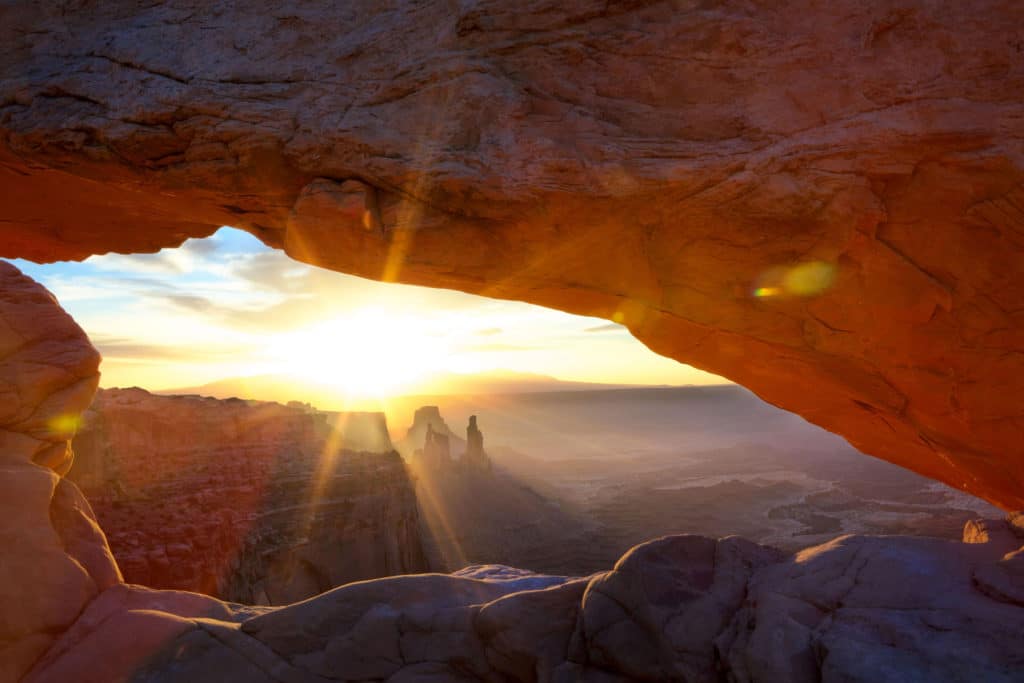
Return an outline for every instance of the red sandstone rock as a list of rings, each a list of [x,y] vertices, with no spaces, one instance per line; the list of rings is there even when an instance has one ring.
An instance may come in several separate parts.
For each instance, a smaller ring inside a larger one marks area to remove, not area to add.
[[[68,444],[76,429],[80,413],[88,406],[99,380],[98,368],[100,357],[78,325],[61,309],[50,293],[6,262],[0,262],[0,374],[0,458],[32,461],[63,474],[71,466],[71,454]]]
[[[1009,0],[945,3],[905,0],[700,5],[482,0],[456,9],[445,6],[310,3],[278,13],[239,4],[225,9],[180,0],[152,5],[101,3],[67,12],[50,3],[8,2],[0,15],[0,204],[5,208],[0,254],[44,260],[157,249],[234,224],[303,261],[369,277],[459,289],[619,320],[654,351],[732,378],[766,399],[848,438],[856,447],[1012,509],[1024,507],[1024,446],[1022,441],[1024,250],[1024,135],[1021,121],[1023,4]]]
[[[98,379],[98,355],[80,329],[42,286],[21,275],[12,265],[0,261],[0,538],[3,546],[0,557],[0,681],[16,681],[49,646],[60,632],[72,625],[85,605],[100,591],[120,582],[121,577],[90,507],[74,486],[58,475],[71,465],[70,439],[77,424],[78,414],[90,401]]]
[[[198,591],[226,599],[263,604],[288,604],[348,582],[429,569],[421,544],[415,493],[402,459],[391,448],[383,413],[344,413],[331,418],[304,405],[184,396],[158,396],[137,388],[99,390],[74,441],[76,463],[68,475],[91,499],[127,581],[159,588]],[[351,451],[353,447],[381,449],[385,452]],[[181,439],[182,428],[188,429],[189,439]]]

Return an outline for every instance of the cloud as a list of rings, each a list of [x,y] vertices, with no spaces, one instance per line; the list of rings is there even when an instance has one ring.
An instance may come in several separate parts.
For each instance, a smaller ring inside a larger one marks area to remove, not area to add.
[[[221,243],[214,239],[198,239],[192,238],[185,241],[177,251],[198,257],[206,257],[221,249]]]
[[[501,343],[486,343],[482,344],[477,344],[460,347],[460,351],[471,352],[497,352],[520,351],[533,351],[548,348],[542,345],[521,345]]]
[[[202,296],[186,294],[167,294],[159,297],[163,299],[183,308],[200,313],[208,313],[220,308],[210,300]]]
[[[310,287],[311,273],[310,267],[299,264],[279,252],[267,251],[267,252],[251,254],[241,259],[230,270],[230,274],[247,282],[265,288],[284,293],[299,293],[307,291]]]
[[[587,333],[595,333],[612,332],[627,331],[624,326],[614,323],[608,323],[584,329],[583,331]]]
[[[164,291],[176,289],[167,282],[151,277],[135,277],[123,276],[121,277],[109,277],[95,278],[95,280],[112,289],[122,289],[126,285],[132,285],[137,288],[137,293],[146,293],[146,290],[162,290]]]
[[[122,273],[162,274],[179,274],[183,272],[178,259],[174,258],[166,251],[155,254],[126,255],[116,254],[107,254],[88,258],[85,263],[103,271]]]
[[[489,327],[491,328],[482,329],[477,331],[476,334],[482,336],[491,336],[499,334],[503,331],[501,327]]]
[[[148,343],[127,338],[102,335],[93,336],[92,342],[101,353],[105,359],[122,359],[158,361],[207,360],[220,360],[230,357],[237,352],[233,349],[217,349],[174,346]]]
[[[122,274],[131,273],[159,276],[178,275],[189,273],[203,266],[220,247],[217,241],[206,239],[188,239],[179,248],[168,248],[152,254],[105,254],[88,258],[83,262],[99,270]]]

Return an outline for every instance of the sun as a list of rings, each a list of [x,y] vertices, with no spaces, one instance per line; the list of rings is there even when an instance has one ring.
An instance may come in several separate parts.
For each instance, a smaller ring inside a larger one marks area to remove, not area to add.
[[[342,395],[355,398],[392,396],[418,380],[441,371],[444,362],[452,354],[429,329],[428,321],[406,313],[399,313],[382,308],[372,308],[355,311],[320,324],[278,335],[270,342],[268,350],[283,373],[298,380],[324,385]]]

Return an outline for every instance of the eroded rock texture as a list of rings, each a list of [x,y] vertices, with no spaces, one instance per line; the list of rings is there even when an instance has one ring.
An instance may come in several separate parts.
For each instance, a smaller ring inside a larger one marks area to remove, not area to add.
[[[200,592],[228,600],[259,604],[287,604],[352,581],[430,570],[421,543],[415,490],[401,457],[391,449],[383,414],[342,414],[333,419],[306,406],[192,396],[157,396],[140,389],[100,389],[74,440],[75,463],[68,475],[90,499],[127,581],[152,587]]]
[[[9,2],[0,10],[0,195],[4,219],[0,255],[49,260],[103,252],[155,250],[228,224],[240,226],[300,260],[360,275],[513,298],[622,322],[651,349],[741,382],[766,399],[846,437],[857,447],[1013,509],[1024,507],[1024,448],[1022,444],[1024,199],[1024,4],[1011,0],[946,3],[912,0],[767,3],[478,1],[459,3],[310,2],[284,8],[178,0],[145,5],[124,0],[93,4]]]
[[[1017,562],[991,544],[964,544],[934,539],[847,536],[788,558],[773,550],[735,537],[716,540],[698,536],[673,536],[636,546],[609,571],[581,579],[538,575],[502,566],[478,566],[454,573],[395,577],[347,585],[304,602],[282,608],[243,608],[195,595],[117,586],[100,595],[35,668],[25,681],[206,681],[547,681],[564,683],[630,681],[809,683],[924,681],[939,683],[980,680],[1003,683],[1017,682],[1024,663],[1024,604],[985,588],[977,574]]]
[[[53,642],[60,633],[72,625],[93,596],[121,581],[120,574],[88,503],[74,485],[59,476],[71,465],[70,441],[79,412],[88,405],[98,381],[99,356],[82,331],[44,288],[19,273],[12,265],[0,262],[0,483],[0,681],[16,681]]]

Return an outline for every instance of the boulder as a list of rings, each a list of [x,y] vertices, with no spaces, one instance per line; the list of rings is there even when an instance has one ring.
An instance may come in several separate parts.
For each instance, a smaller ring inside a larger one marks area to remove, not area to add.
[[[699,536],[671,536],[636,546],[620,559],[612,571],[592,579],[583,597],[576,639],[570,652],[570,660],[617,672],[637,680],[680,680],[710,683],[719,679],[714,641],[726,628],[746,597],[747,583],[755,571],[782,559],[780,552],[736,537],[717,540]]]
[[[805,551],[759,572],[751,582],[748,595],[727,636],[719,640],[725,665],[737,682],[750,683],[782,681],[831,683],[901,681],[955,682],[980,680],[1009,683],[1018,680],[1024,667],[1024,653],[1017,644],[1024,635],[1024,611],[1010,600],[977,589],[975,571],[1000,561],[998,551],[987,544],[966,544],[928,538],[845,536]]]

